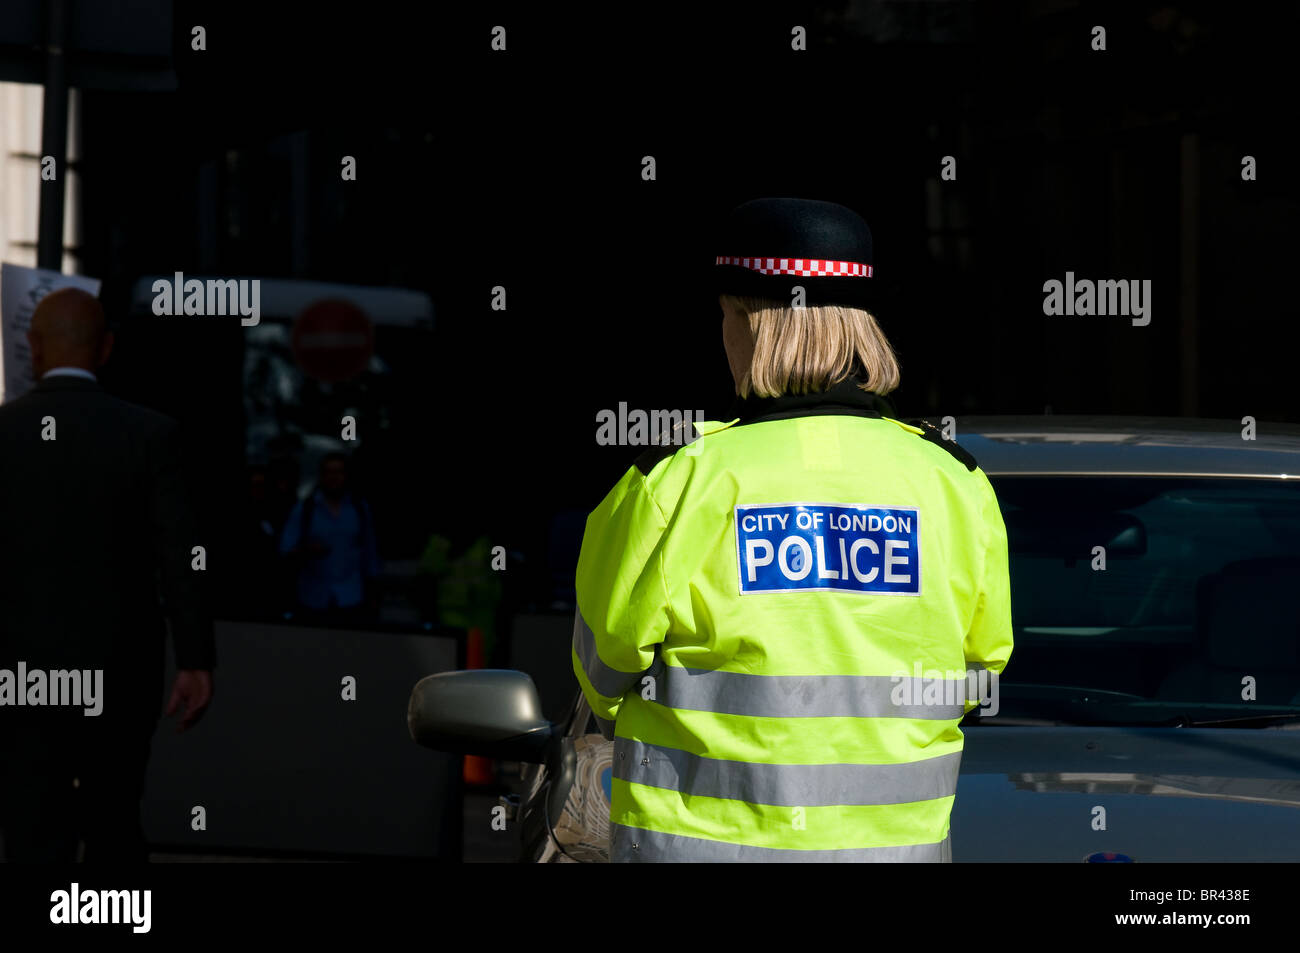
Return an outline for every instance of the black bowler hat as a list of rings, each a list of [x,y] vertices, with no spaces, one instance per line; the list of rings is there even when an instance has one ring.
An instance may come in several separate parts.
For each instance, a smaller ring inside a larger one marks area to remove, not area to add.
[[[795,284],[804,287],[807,305],[835,304],[872,309],[883,301],[878,279],[874,276],[872,234],[866,222],[853,210],[832,202],[793,198],[762,198],[743,203],[728,213],[716,243],[714,294],[754,296],[790,303]]]

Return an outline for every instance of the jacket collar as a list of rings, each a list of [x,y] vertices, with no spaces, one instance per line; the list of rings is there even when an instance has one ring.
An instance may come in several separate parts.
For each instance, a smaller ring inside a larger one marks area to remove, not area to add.
[[[102,385],[96,380],[91,380],[83,377],[68,375],[45,376],[34,384],[33,390],[42,392],[55,391],[77,391],[102,392]]]
[[[844,414],[874,417],[896,417],[896,412],[887,398],[859,389],[863,379],[855,374],[826,390],[800,395],[789,394],[776,397],[758,397],[736,398],[728,418],[739,418],[738,425],[754,422],[824,414]]]

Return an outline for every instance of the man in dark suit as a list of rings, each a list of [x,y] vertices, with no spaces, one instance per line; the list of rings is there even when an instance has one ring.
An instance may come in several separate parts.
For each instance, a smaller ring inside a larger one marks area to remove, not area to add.
[[[211,620],[203,613],[192,547],[202,545],[186,504],[176,444],[175,421],[107,394],[93,372],[107,360],[113,344],[99,301],[81,290],[63,289],[43,297],[34,312],[28,336],[37,383],[32,391],[0,408],[0,681],[10,671],[10,697],[0,692],[0,819],[8,861],[67,861],[75,858],[78,836],[84,843],[84,861],[145,861],[148,853],[139,818],[144,775],[162,698],[166,628],[159,602],[159,589],[172,628],[177,673],[166,714],[183,711],[178,731],[193,725],[211,700],[214,644]],[[96,706],[43,703],[32,673],[81,672],[86,693],[102,671]],[[29,685],[15,685],[14,673],[26,670]]]

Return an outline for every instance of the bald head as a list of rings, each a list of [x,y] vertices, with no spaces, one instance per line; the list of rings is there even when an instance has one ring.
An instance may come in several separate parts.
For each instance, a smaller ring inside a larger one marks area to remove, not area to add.
[[[35,375],[39,379],[46,371],[59,366],[74,367],[94,371],[106,361],[111,348],[112,336],[107,330],[106,318],[101,304],[97,298],[79,289],[65,288],[48,294],[39,302],[33,314],[28,335]]]

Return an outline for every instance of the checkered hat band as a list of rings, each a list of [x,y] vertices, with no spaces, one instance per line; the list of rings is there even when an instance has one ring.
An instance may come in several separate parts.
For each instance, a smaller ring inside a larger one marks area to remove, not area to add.
[[[732,256],[717,256],[715,264],[739,266],[765,275],[793,275],[807,277],[871,277],[873,269],[871,264],[842,261],[815,259],[738,257]]]

